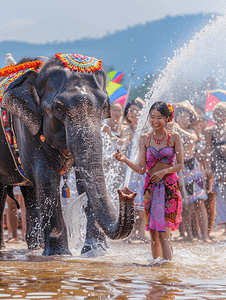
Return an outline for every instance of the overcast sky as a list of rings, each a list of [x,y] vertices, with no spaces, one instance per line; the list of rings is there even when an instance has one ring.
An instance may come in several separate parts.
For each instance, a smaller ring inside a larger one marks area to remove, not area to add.
[[[0,0],[1,17],[0,20],[0,41],[10,40],[23,41],[34,43],[43,43],[57,41],[73,41],[77,39],[90,37],[97,38],[116,31],[125,29],[129,26],[133,26],[137,24],[143,24],[150,21],[161,19],[168,15],[173,16],[178,15],[200,13],[207,13],[224,14],[226,11],[226,0],[81,0],[39,0],[35,1],[31,0]]]

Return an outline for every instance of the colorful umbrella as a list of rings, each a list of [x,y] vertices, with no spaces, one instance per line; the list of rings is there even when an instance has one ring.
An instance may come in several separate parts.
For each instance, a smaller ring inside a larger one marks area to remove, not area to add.
[[[208,123],[207,127],[211,126],[215,124],[213,121],[213,115],[212,111],[216,104],[220,103],[221,102],[226,102],[226,90],[218,89],[214,90],[211,90],[207,91],[207,96],[205,110],[205,116],[209,119],[209,123]]]
[[[211,90],[207,91],[207,97],[206,101],[205,112],[207,113],[211,112],[217,103],[222,102],[226,102],[226,90],[218,89],[214,90]]]
[[[115,83],[119,83],[122,78],[124,74],[124,72],[118,71],[110,71],[112,72],[108,72],[107,77],[107,82],[111,81]]]
[[[107,90],[110,101],[111,102],[119,102],[123,107],[126,101],[127,95],[127,91],[122,84],[119,84],[111,81],[107,83],[109,84],[108,85],[106,89]]]

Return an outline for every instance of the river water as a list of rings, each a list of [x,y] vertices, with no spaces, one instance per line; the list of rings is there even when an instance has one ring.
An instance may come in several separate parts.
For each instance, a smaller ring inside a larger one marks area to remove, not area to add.
[[[150,245],[142,243],[127,244],[120,241],[109,241],[109,249],[106,255],[98,258],[86,259],[78,257],[80,249],[74,250],[72,257],[66,256],[43,257],[40,250],[28,251],[25,242],[21,242],[6,245],[6,250],[0,252],[0,299],[226,299],[226,237],[222,233],[223,229],[214,229],[212,235],[214,239],[211,244],[198,241],[192,243],[182,242],[173,242],[174,252],[174,259],[170,262],[165,262],[154,267],[150,265],[151,260]]]

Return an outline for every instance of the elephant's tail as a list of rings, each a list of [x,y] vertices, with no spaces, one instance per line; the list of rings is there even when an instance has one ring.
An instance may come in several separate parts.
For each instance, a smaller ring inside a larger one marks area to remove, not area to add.
[[[18,209],[20,209],[20,205],[13,192],[13,186],[9,185],[6,187],[6,191],[9,197],[15,201],[17,208]]]

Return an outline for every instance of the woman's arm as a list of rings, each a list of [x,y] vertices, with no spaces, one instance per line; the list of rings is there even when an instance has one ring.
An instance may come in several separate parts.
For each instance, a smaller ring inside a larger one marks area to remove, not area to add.
[[[129,130],[124,130],[124,132],[123,136],[121,136],[121,133],[119,137],[112,133],[111,129],[110,128],[107,124],[105,124],[102,130],[102,132],[106,132],[109,136],[110,138],[115,140],[115,142],[116,140],[119,146],[125,146],[122,148],[126,148],[126,146],[130,143],[131,139],[131,135],[129,131]],[[126,131],[126,134],[125,132]]]
[[[165,174],[174,173],[175,173],[183,169],[183,153],[181,139],[179,134],[175,132],[173,133],[174,141],[174,146],[176,157],[176,164],[169,168],[164,169]]]
[[[197,141],[198,137],[194,130],[185,130],[180,127],[178,123],[174,123],[174,127],[176,131],[186,138],[189,138],[195,140],[193,141]]]
[[[180,136],[178,133],[174,132],[173,134],[174,138],[174,146],[176,157],[176,159],[177,163],[173,166],[169,168],[165,169],[166,170],[166,174],[169,173],[175,173],[183,169],[183,155],[182,144]]]
[[[147,138],[146,134],[142,135],[141,135],[139,143],[139,160],[138,164],[137,164],[133,162],[125,156],[123,152],[117,151],[113,156],[119,161],[124,162],[133,170],[138,173],[142,175],[145,173],[146,169],[146,136]]]

